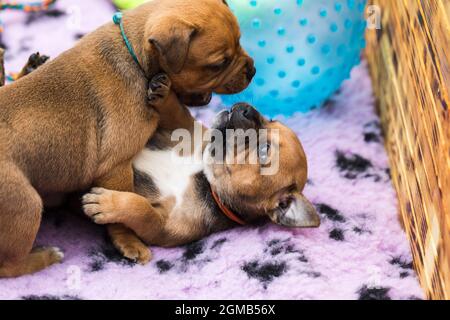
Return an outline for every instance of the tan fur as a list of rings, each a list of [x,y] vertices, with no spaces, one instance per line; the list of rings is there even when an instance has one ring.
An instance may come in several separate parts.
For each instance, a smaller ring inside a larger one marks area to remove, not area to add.
[[[211,196],[205,201],[204,195],[199,193],[210,193],[210,188],[214,189],[222,200],[232,209],[236,209],[249,223],[266,216],[276,223],[280,223],[280,216],[277,216],[277,208],[281,199],[288,196],[296,198],[298,202],[307,212],[305,227],[316,227],[321,222],[312,205],[302,194],[307,178],[307,166],[306,157],[301,144],[294,132],[279,122],[260,118],[262,127],[269,130],[278,130],[278,138],[269,133],[268,141],[279,150],[279,169],[274,175],[266,176],[260,174],[261,164],[220,164],[204,165],[204,171],[209,170],[208,180],[200,189],[195,177],[187,177],[190,181],[181,201],[177,206],[172,198],[166,198],[157,191],[147,191],[145,183],[136,181],[136,193],[112,191],[102,188],[96,188],[83,197],[84,212],[98,224],[121,223],[133,230],[145,243],[162,246],[172,246],[184,244],[201,238],[212,233],[233,227],[235,223],[213,208]],[[178,117],[179,122],[170,122],[168,127],[159,127],[154,139],[161,139],[163,132],[171,132],[176,128],[188,129],[193,137],[194,119],[180,103],[173,93],[168,92],[168,97],[158,101],[162,105],[154,104],[163,119],[165,112],[184,114],[185,118]],[[172,147],[170,139],[160,141],[167,147]],[[205,145],[192,147],[193,150],[204,149]],[[271,153],[271,161],[275,161],[275,154]],[[177,171],[177,166],[173,163],[173,170]],[[170,85],[166,85],[164,89],[169,90]],[[289,221],[282,225],[289,226]]]
[[[2,48],[0,48],[0,87],[4,85],[5,83],[5,71],[3,62],[4,60],[4,49]]]
[[[6,206],[14,207],[13,212],[19,215],[19,219],[23,219],[23,229],[18,230],[21,234],[15,235],[15,239],[11,239],[9,234],[0,234],[0,243],[5,243],[12,240],[20,240],[21,235],[26,238],[29,234],[36,233],[40,222],[40,214],[42,210],[42,201],[39,196],[31,186],[23,175],[17,169],[14,165],[5,163],[4,171],[10,171],[10,174],[4,176],[4,183],[7,185],[9,181],[15,181],[15,186],[22,189],[25,196],[31,196],[28,200],[26,204],[22,204],[22,197],[17,195],[17,190],[5,190],[16,194],[16,199],[12,199]],[[31,249],[32,243],[27,243],[23,248],[23,255],[31,250],[30,254],[27,255],[24,263],[17,264],[19,261],[12,255],[9,261],[0,267],[0,277],[16,277],[25,274],[31,273],[45,268],[62,260],[63,254],[56,248],[39,248]],[[4,74],[3,55],[3,50],[0,48],[0,73]],[[9,220],[4,222],[7,224],[2,226],[3,228],[16,227],[15,225],[8,225]],[[31,65],[29,60],[22,70],[26,70]],[[20,72],[18,79],[26,75],[26,72]],[[29,210],[27,217],[22,217],[25,210]],[[4,85],[4,78],[0,80],[0,86]]]
[[[30,253],[40,224],[43,198],[85,189],[93,185],[123,191],[133,191],[132,159],[144,146],[157,127],[159,116],[147,103],[148,80],[163,70],[173,79],[174,87],[180,96],[199,104],[208,101],[195,101],[197,96],[209,97],[212,92],[237,92],[246,88],[254,73],[253,62],[238,44],[239,30],[236,20],[227,7],[220,0],[160,0],[148,3],[126,13],[123,19],[126,32],[140,61],[143,71],[135,63],[124,44],[118,27],[111,22],[82,38],[77,45],[23,78],[0,89],[0,276],[16,276],[37,271],[55,262],[47,251]],[[150,253],[132,231],[116,225],[108,228],[114,243],[124,255],[143,263],[150,259]],[[214,72],[206,65],[211,59],[213,51],[215,60],[230,54],[230,63]]]

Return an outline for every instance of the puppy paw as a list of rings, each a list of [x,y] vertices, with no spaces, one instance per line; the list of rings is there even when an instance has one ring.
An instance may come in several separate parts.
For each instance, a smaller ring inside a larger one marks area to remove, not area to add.
[[[106,224],[119,223],[120,217],[119,219],[120,214],[118,213],[114,203],[114,191],[109,190],[102,188],[93,188],[89,193],[83,196],[82,201],[83,209],[86,215],[93,220],[96,224]]]
[[[40,55],[40,53],[39,52],[31,54],[26,65],[23,70],[23,75],[26,75],[32,72],[38,68],[46,62],[49,58],[48,56],[44,55]]]
[[[123,243],[115,242],[114,244],[116,247],[124,257],[134,262],[138,263],[142,265],[146,265],[152,258],[152,254],[150,250],[147,246],[140,242],[129,242]]]
[[[64,258],[64,254],[62,250],[56,247],[51,247],[49,248],[48,249],[49,259],[54,263],[61,263]]]
[[[31,253],[33,257],[36,257],[36,259],[42,259],[47,262],[45,263],[48,265],[56,264],[57,263],[61,263],[64,258],[64,254],[61,249],[60,249],[56,247],[37,247],[33,249]]]
[[[148,96],[148,100],[151,105],[156,107],[163,103],[169,95],[171,88],[171,81],[169,77],[164,73],[160,73],[152,78],[149,84]]]

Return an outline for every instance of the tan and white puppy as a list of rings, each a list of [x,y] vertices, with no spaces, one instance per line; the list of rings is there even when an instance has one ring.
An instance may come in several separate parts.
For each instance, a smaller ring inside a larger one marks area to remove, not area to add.
[[[253,61],[239,44],[240,35],[237,20],[223,0],[156,0],[124,13],[122,21],[124,32],[134,50],[138,64],[124,43],[124,36],[118,26],[111,22],[85,36],[73,47],[16,82],[0,88],[0,277],[13,277],[35,272],[61,260],[62,254],[55,248],[32,249],[41,221],[43,205],[60,196],[95,186],[124,191],[133,191],[132,158],[142,150],[158,125],[159,117],[147,103],[148,80],[160,72],[168,73],[173,82],[173,89],[184,102],[190,105],[208,103],[212,92],[231,93],[244,90],[255,74]],[[124,256],[144,264],[150,259],[149,250],[131,231],[120,225],[111,225],[108,229],[114,244]]]
[[[213,126],[217,134],[232,129],[238,135],[251,129],[265,134],[256,147],[258,159],[255,163],[235,163],[237,158],[247,159],[254,150],[246,139],[239,139],[243,144],[230,147],[231,143],[224,143],[227,139],[205,143],[201,140],[192,139],[187,154],[182,158],[177,140],[181,131],[177,128],[185,128],[192,138],[196,135],[195,122],[185,107],[181,105],[172,93],[162,106],[157,106],[170,85],[167,78],[160,76],[152,84],[151,100],[161,112],[179,113],[178,119],[185,118],[183,122],[176,123],[172,122],[163,123],[146,147],[134,161],[135,193],[119,192],[96,187],[88,194],[83,197],[84,211],[97,224],[121,223],[134,230],[139,237],[148,244],[162,246],[174,246],[187,243],[240,224],[248,224],[267,218],[280,225],[288,227],[317,227],[320,223],[320,219],[313,206],[302,194],[307,178],[307,160],[301,144],[295,133],[278,121],[271,121],[265,118],[254,108],[247,104],[237,104],[231,110],[219,113]],[[216,153],[223,150],[225,154],[236,150],[235,160],[217,161]],[[261,174],[263,168],[277,162],[277,170],[270,174]],[[201,127],[200,133],[207,131],[205,127]]]

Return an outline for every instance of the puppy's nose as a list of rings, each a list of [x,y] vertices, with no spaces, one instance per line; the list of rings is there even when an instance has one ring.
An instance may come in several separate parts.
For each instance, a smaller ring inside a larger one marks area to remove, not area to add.
[[[258,119],[259,115],[258,111],[252,106],[246,103],[240,103],[233,106],[232,110],[233,114],[236,114],[238,118],[252,121],[256,121]]]
[[[248,81],[251,81],[255,75],[256,73],[256,68],[255,68],[253,59],[249,59],[248,63],[247,64],[247,72],[246,74]]]

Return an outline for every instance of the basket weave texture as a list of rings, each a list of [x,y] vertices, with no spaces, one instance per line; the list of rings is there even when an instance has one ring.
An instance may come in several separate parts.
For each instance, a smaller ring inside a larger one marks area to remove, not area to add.
[[[450,299],[450,121],[449,117],[450,95],[450,0],[370,0],[370,5],[378,6],[381,13],[381,30],[368,30],[366,54],[369,62],[391,164],[393,180],[398,193],[400,210],[411,245],[415,264],[421,283],[430,299]]]

